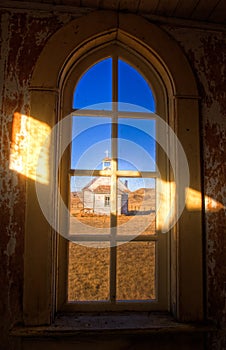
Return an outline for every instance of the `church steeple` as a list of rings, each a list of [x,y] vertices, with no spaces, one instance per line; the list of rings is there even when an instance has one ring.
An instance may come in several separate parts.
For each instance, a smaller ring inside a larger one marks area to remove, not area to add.
[[[105,157],[102,161],[102,170],[111,170],[111,158],[109,158],[109,152],[107,149],[105,152],[106,156]]]

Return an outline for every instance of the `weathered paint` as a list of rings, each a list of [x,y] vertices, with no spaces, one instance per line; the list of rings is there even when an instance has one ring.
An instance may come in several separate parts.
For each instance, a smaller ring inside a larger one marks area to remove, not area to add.
[[[49,37],[53,33],[65,23],[71,19],[71,15],[58,17],[47,14],[41,15],[0,11],[0,18],[1,28],[0,41],[1,45],[0,58],[0,118],[1,122],[0,137],[0,201],[1,205],[0,238],[0,279],[1,283],[0,294],[0,310],[1,318],[0,325],[2,330],[1,343],[2,349],[9,349],[8,340],[4,338],[13,324],[22,322],[23,274],[24,233],[25,221],[26,195],[25,178],[16,172],[9,169],[10,150],[12,134],[12,125],[14,112],[21,112],[29,115],[29,81],[33,71],[34,66],[40,53]]]
[[[1,26],[0,41],[1,45],[0,58],[0,108],[1,124],[0,147],[0,189],[1,211],[0,260],[1,258],[0,273],[1,286],[0,291],[1,306],[0,304],[1,324],[3,331],[1,342],[3,349],[18,348],[18,344],[7,345],[7,339],[3,337],[11,326],[18,322],[22,322],[22,307],[24,232],[26,201],[26,195],[25,180],[23,176],[9,169],[9,160],[12,129],[12,121],[14,112],[29,114],[29,82],[36,62],[40,53],[49,37],[65,24],[77,15],[75,14],[40,13],[21,11],[2,11],[0,13]],[[225,114],[226,108],[226,41],[224,33],[203,31],[196,29],[164,26],[165,30],[177,40],[189,58],[192,67],[197,77],[201,99],[200,104],[200,119],[202,135],[204,187],[205,194],[226,205],[225,174],[225,148],[226,138],[225,134],[226,118]],[[226,325],[226,239],[225,212],[222,208],[220,211],[209,212],[205,214],[206,240],[206,258],[207,268],[206,272],[207,284],[207,316],[219,324]],[[213,344],[212,349],[222,349],[225,345],[225,336],[217,340],[210,337]]]
[[[179,43],[184,50],[196,75],[201,99],[200,102],[200,122],[202,137],[202,149],[204,185],[204,194],[222,204],[225,207],[218,211],[206,211],[205,216],[206,240],[206,260],[207,316],[215,321],[217,324],[226,325],[226,222],[225,218],[226,198],[226,162],[225,158],[226,146],[226,44],[225,33],[204,31],[185,28],[175,28],[166,26],[165,28]]]

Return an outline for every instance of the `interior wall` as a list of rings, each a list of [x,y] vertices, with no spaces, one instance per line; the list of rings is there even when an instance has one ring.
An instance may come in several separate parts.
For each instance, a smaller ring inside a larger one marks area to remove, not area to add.
[[[204,194],[226,206],[226,183],[225,179],[226,169],[225,153],[226,151],[226,40],[225,33],[197,29],[181,28],[176,28],[165,26],[163,27],[176,39],[184,50],[189,60],[197,79],[200,97],[200,115],[202,158],[203,184]],[[206,249],[206,270],[207,316],[223,326],[226,325],[226,234],[225,209],[217,210],[209,208],[207,203],[204,221],[206,233],[205,241]]]
[[[22,322],[23,268],[24,235],[26,200],[26,194],[25,177],[9,169],[10,144],[12,135],[12,128],[13,112],[19,112],[29,114],[29,83],[36,62],[49,37],[68,22],[81,14],[63,14],[21,10],[0,10],[0,107],[1,124],[0,145],[0,199],[1,203],[0,240],[0,276],[1,286],[0,290],[1,340],[1,349],[19,349],[18,340],[12,339],[8,336],[9,330],[15,323]],[[198,82],[200,97],[200,117],[203,183],[204,193],[225,206],[226,202],[225,174],[226,170],[225,159],[226,131],[226,42],[225,33],[217,31],[160,24],[163,28],[178,42],[186,53]],[[208,207],[204,216],[205,235],[206,291],[206,316],[222,327],[226,327],[226,242],[225,209],[214,210]],[[226,342],[225,335],[215,337],[209,334],[210,349],[226,349]]]

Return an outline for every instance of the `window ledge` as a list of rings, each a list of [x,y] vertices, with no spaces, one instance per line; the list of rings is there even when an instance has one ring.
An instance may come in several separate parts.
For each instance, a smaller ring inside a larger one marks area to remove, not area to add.
[[[109,313],[93,314],[75,313],[67,315],[63,314],[57,316],[53,324],[49,326],[18,326],[13,328],[11,333],[13,336],[26,337],[74,336],[80,334],[114,334],[118,333],[123,334],[144,334],[175,333],[206,332],[216,331],[216,327],[214,325],[205,323],[181,323],[176,321],[169,314],[163,313],[150,313],[145,312],[141,313]]]

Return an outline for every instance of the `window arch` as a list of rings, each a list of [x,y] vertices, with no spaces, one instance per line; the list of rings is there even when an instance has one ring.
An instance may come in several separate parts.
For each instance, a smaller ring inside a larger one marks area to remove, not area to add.
[[[136,105],[147,109],[153,113],[155,110],[155,105],[153,93],[148,83],[140,73],[133,67],[120,57],[119,56],[116,62],[117,66],[117,72],[112,72],[112,57],[107,57],[96,63],[84,73],[77,83],[73,99],[73,109],[79,109],[96,104],[101,105],[94,108],[111,108],[100,103],[113,102],[113,97],[112,90],[117,89],[117,101],[119,104],[118,109],[124,108],[119,103],[124,103]],[[112,75],[117,75],[117,79],[112,80]],[[116,87],[111,85],[117,82]],[[116,46],[111,49],[115,51]]]
[[[176,132],[182,144],[187,155],[190,169],[190,186],[198,192],[201,192],[200,179],[198,107],[198,96],[195,80],[190,67],[182,51],[172,39],[161,29],[138,16],[101,11],[97,11],[86,16],[75,20],[63,28],[50,39],[37,62],[31,81],[31,114],[38,119],[47,123],[52,126],[62,117],[71,113],[71,100],[64,99],[74,88],[73,83],[77,81],[81,71],[83,72],[90,66],[89,54],[92,50],[93,61],[97,61],[104,56],[104,51],[109,44],[117,42],[122,50],[126,49],[128,62],[133,62],[140,72],[144,63],[148,66],[145,76],[152,85],[152,89],[156,94],[156,112],[168,122]],[[26,324],[49,324],[55,312],[54,293],[56,283],[55,278],[55,254],[56,240],[51,228],[44,218],[36,197],[33,183],[28,182],[27,193],[28,197],[25,248],[24,320]],[[202,288],[202,248],[201,209],[195,212],[190,212],[186,207],[184,212],[174,228],[171,237],[170,276],[170,309],[175,316],[181,320],[193,321],[202,319],[202,305],[203,301]],[[46,192],[48,196],[47,200],[52,201],[53,195],[53,188],[51,183]],[[181,169],[177,162],[175,149],[175,162],[180,177]],[[41,288],[34,288],[28,281],[34,281]],[[39,228],[34,224],[39,220]],[[32,219],[35,212],[36,222]],[[81,63],[80,70],[75,69]],[[165,100],[164,105],[158,102]],[[60,259],[66,258],[62,255]],[[195,298],[190,299],[193,294]],[[38,247],[42,248],[37,252]],[[74,79],[69,78],[73,75]]]

